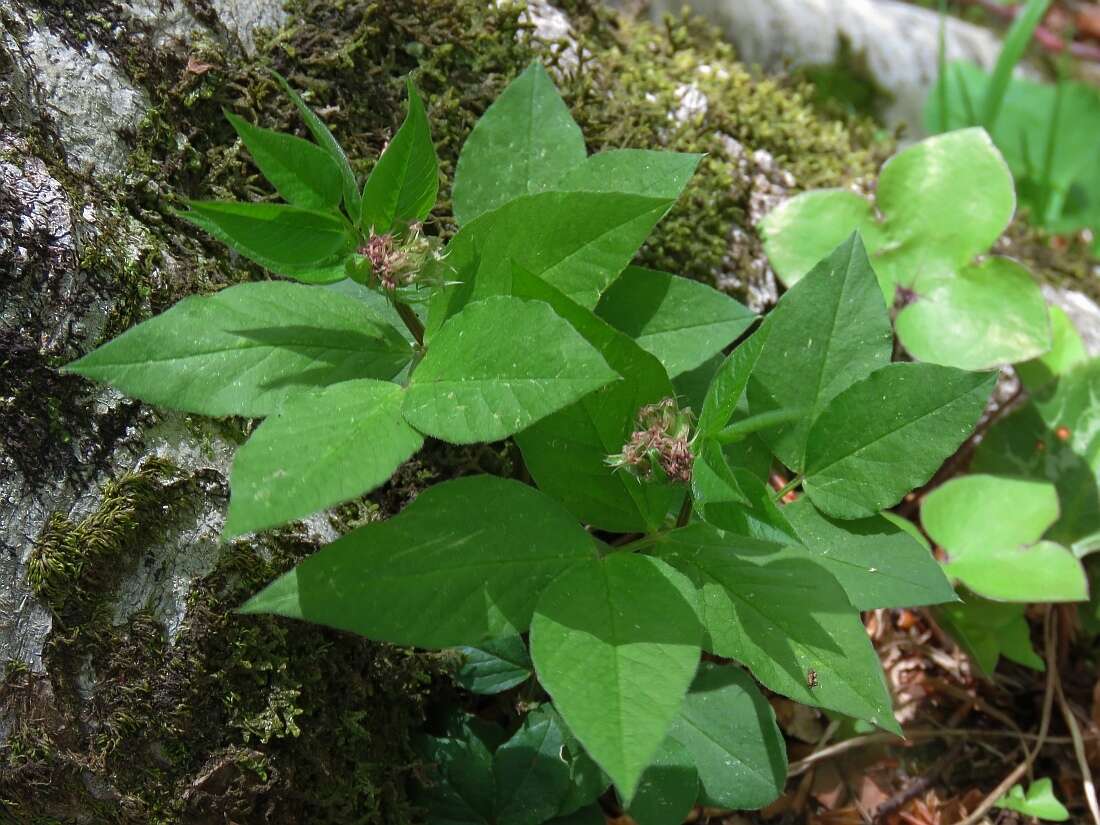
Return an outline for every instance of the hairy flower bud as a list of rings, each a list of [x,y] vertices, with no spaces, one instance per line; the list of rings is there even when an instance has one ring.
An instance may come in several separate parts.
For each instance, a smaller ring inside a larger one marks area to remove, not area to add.
[[[648,479],[658,472],[669,480],[684,483],[690,482],[694,456],[690,443],[693,416],[690,409],[679,409],[674,399],[666,398],[659,402],[642,407],[638,412],[634,431],[620,453],[608,457],[607,463],[615,469],[624,469],[641,478]]]

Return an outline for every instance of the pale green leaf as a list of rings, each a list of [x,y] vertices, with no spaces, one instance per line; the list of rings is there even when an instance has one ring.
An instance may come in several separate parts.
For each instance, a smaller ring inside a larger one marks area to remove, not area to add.
[[[991,545],[949,559],[944,568],[947,574],[964,582],[971,590],[984,597],[1000,601],[1031,602],[1087,601],[1089,588],[1087,575],[1080,561],[1070,549],[1050,541],[1040,541],[1030,546],[999,547]]]
[[[393,328],[381,321],[363,303],[328,290],[282,282],[239,284],[210,296],[185,298],[167,311],[135,327],[65,368],[91,379],[108,383],[125,393],[154,404],[212,416],[262,416],[273,413],[286,398],[306,390],[359,378],[392,378],[413,355],[408,344]]]
[[[907,533],[880,515],[840,522],[822,514],[813,507],[808,497],[804,496],[782,509],[783,513],[793,526],[800,541],[841,584],[853,606],[860,610],[922,606],[957,600],[953,588],[929,550]]]
[[[865,198],[847,189],[822,189],[803,193],[784,202],[765,216],[760,225],[768,258],[783,284],[790,288],[808,274],[841,243],[854,232],[859,232],[865,245],[872,250],[880,245],[872,204]]]
[[[1048,821],[1067,821],[1070,817],[1068,810],[1054,795],[1051,778],[1040,778],[1031,783],[1025,795],[1022,785],[1015,785],[1007,794],[996,801],[996,806]]]
[[[779,459],[793,470],[801,471],[806,463],[806,450],[812,422],[837,394],[889,362],[893,348],[889,316],[859,235],[852,235],[785,294],[766,319],[760,332],[768,337],[754,365],[748,387],[749,410],[752,415],[789,408],[803,408],[807,412],[802,419],[760,433]]]
[[[977,472],[1048,480],[1056,485],[1062,516],[1045,537],[1066,545],[1072,545],[1100,531],[1100,424],[1100,358],[1075,365],[1055,382],[1031,393],[1031,401],[1002,419],[987,432],[976,453],[973,468]]]
[[[629,266],[604,293],[596,309],[598,315],[617,329],[633,338],[641,347],[657,357],[672,377],[697,367],[731,343],[752,324],[756,316],[735,300],[704,284],[662,272]]]
[[[949,276],[923,277],[914,284],[914,298],[899,313],[896,320],[897,334],[909,352],[919,360],[973,370],[979,370],[1036,357],[1050,349],[1052,342],[1050,321],[1046,304],[1036,282],[1023,266],[1006,258],[992,257],[977,265],[961,267]]]
[[[236,453],[230,478],[231,495],[224,536],[232,537],[292,521],[366,493],[386,482],[399,466],[421,447],[424,438],[404,421],[401,412],[404,390],[393,383],[355,379],[290,399],[274,415],[268,418]]]
[[[668,732],[698,667],[700,633],[696,592],[688,580],[657,559],[617,552],[597,562],[577,565],[552,583],[539,601],[531,626],[531,650],[539,680],[554,700],[555,706],[589,754],[610,776],[624,799],[631,799],[642,774]]]
[[[618,378],[600,354],[546,303],[498,296],[470,304],[436,334],[424,358],[412,373],[404,406],[405,418],[422,432],[452,443],[490,442],[509,436]]]
[[[342,179],[340,169],[330,155],[318,146],[295,136],[258,127],[227,111],[225,115],[248,149],[258,169],[287,202],[306,208],[324,210],[338,207],[341,199]]]
[[[438,189],[438,163],[431,137],[427,115],[422,101],[411,79],[407,80],[408,100],[408,112],[405,120],[378,160],[364,186],[360,222],[363,231],[384,234],[394,229],[396,224],[421,221],[428,215],[435,203]]]
[[[1013,365],[1023,384],[1031,393],[1043,388],[1089,358],[1082,337],[1066,313],[1060,306],[1050,306],[1049,310],[1052,329],[1052,346],[1050,351],[1032,360]]]
[[[764,807],[776,799],[783,790],[787,773],[786,745],[775,720],[774,712],[751,678],[740,668],[703,663],[678,717],[673,723],[672,734],[691,754],[703,787],[703,798],[706,804],[732,809],[755,809]]]
[[[971,433],[996,383],[996,373],[973,373],[931,364],[896,363],[885,366],[837,395],[814,422],[807,441],[804,489],[817,507],[829,515],[847,519],[868,517],[897,503],[906,493],[926,482]]]
[[[455,170],[453,205],[456,221],[463,225],[517,197],[541,191],[559,179],[564,172],[585,160],[586,152],[583,136],[542,65],[536,62],[515,78],[481,117],[463,145]]]
[[[828,708],[869,722],[898,733],[880,664],[857,612],[831,573],[805,549],[736,536],[697,522],[654,541],[654,552],[687,575],[701,591],[707,648],[716,655],[734,659],[748,666],[757,679],[771,689],[803,703]],[[810,669],[817,673],[817,686],[811,687],[808,678]]]
[[[380,641],[431,648],[472,645],[487,639],[526,631],[538,594],[564,571],[595,555],[592,539],[560,505],[533,488],[511,480],[487,476],[472,476],[438,484],[421,493],[402,513],[386,521],[361,527],[320,550],[248,601],[241,610],[246,613],[273,613],[352,631]]]
[[[921,521],[931,539],[956,555],[979,552],[988,547],[1007,547],[1031,544],[1039,540],[1059,518],[1059,501],[1054,485],[1043,481],[977,474],[950,479],[924,498],[921,505]]]

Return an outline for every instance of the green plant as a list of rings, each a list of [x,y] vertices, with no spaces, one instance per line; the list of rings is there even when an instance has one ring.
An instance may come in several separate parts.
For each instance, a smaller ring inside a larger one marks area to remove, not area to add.
[[[1050,319],[1040,291],[1025,268],[1008,258],[985,255],[1012,219],[1015,202],[1012,176],[986,134],[981,129],[968,129],[927,139],[900,152],[884,164],[877,183],[875,202],[848,190],[820,190],[804,193],[785,202],[763,219],[762,230],[769,259],[783,284],[795,284],[822,255],[857,228],[866,241],[885,297],[896,309],[896,332],[901,343],[917,359],[969,369],[982,369],[1039,356],[1050,348]]]
[[[1024,13],[1018,17],[1005,42],[992,75],[965,61],[941,62],[939,78],[926,103],[925,124],[930,132],[938,133],[980,125],[990,133],[1016,178],[1019,199],[1036,225],[1061,234],[1085,228],[1100,229],[1100,153],[1094,137],[1100,129],[1100,96],[1092,86],[1067,80],[1062,66],[1056,83],[1043,83],[1012,75],[1048,5],[1050,0],[1030,0]]]
[[[1041,778],[1031,783],[1025,795],[1023,785],[1016,785],[1004,796],[998,800],[997,806],[1048,821],[1065,821],[1069,819],[1069,812],[1054,795],[1052,780],[1048,778]]]
[[[376,488],[429,437],[459,445],[513,438],[521,456],[514,478],[477,474],[439,482],[392,519],[360,527],[322,549],[248,601],[241,610],[315,621],[392,643],[465,650],[459,681],[484,694],[514,689],[527,717],[500,730],[463,716],[423,744],[437,772],[423,799],[435,821],[529,825],[566,815],[583,822],[609,783],[641,825],[679,822],[696,799],[729,808],[760,807],[779,794],[786,776],[786,752],[769,705],[756,685],[899,733],[877,657],[858,610],[953,601],[952,587],[925,547],[880,512],[926,481],[969,435],[989,398],[996,376],[933,364],[894,363],[889,310],[859,235],[849,234],[788,291],[762,323],[735,301],[703,285],[629,264],[693,173],[699,156],[625,149],[587,156],[583,139],[541,65],[533,65],[513,82],[473,129],[458,162],[453,197],[460,228],[443,251],[417,227],[435,200],[436,173],[427,115],[410,82],[408,116],[361,191],[333,137],[295,95],[316,147],[233,122],[287,204],[194,204],[184,216],[274,272],[303,281],[249,283],[178,303],[68,367],[147,401],[202,414],[265,417],[234,459],[227,538],[291,521]],[[672,378],[691,375],[706,387],[696,416],[678,401]],[[792,479],[778,494],[766,483],[774,455]],[[801,485],[805,495],[789,506],[783,494]]]

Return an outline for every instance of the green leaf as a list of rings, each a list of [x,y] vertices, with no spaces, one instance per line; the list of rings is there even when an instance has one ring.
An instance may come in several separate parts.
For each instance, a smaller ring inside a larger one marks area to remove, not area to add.
[[[438,163],[424,106],[410,77],[407,82],[409,102],[406,119],[375,165],[364,187],[360,223],[361,229],[381,235],[390,232],[396,224],[421,221],[428,215],[435,203],[438,190]]]
[[[294,103],[311,134],[323,150],[335,161],[341,172],[345,208],[349,216],[355,216],[360,212],[359,188],[353,171],[345,153],[329,129],[305,103],[299,94],[290,87],[286,79],[277,72],[272,71],[279,84]]]
[[[1055,796],[1053,792],[1052,779],[1042,778],[1034,781],[1025,794],[1022,785],[1016,785],[995,803],[997,807],[1015,811],[1030,816],[1049,821],[1067,821],[1070,817],[1069,812]]]
[[[340,169],[330,155],[316,145],[293,135],[260,128],[225,110],[225,115],[248,149],[257,168],[287,202],[309,209],[328,210],[340,206],[342,180]]]
[[[927,364],[897,363],[885,366],[837,395],[824,409],[811,428],[807,443],[804,488],[815,505],[830,516],[849,519],[868,517],[898,502],[908,491],[926,482],[969,435],[983,410],[996,381],[996,373],[968,373],[953,368]]]
[[[737,502],[746,503],[747,501],[722,450],[721,446],[715,439],[705,439],[695,443],[696,454],[692,469],[691,488],[694,501],[697,508],[710,503]]]
[[[898,733],[881,667],[857,612],[831,573],[805,549],[731,535],[700,522],[662,536],[654,542],[654,552],[687,575],[701,592],[704,622],[708,638],[703,644],[712,653],[744,663],[758,680],[771,689],[803,703],[832,709]],[[818,686],[809,687],[807,673],[816,670]]]
[[[309,210],[282,204],[209,201],[188,201],[189,211],[175,214],[199,227],[237,252],[274,273],[310,283],[330,282],[345,277],[343,260],[353,249],[353,240],[344,223],[334,214]]]
[[[557,712],[552,710],[552,706],[545,705],[542,707],[550,707],[562,729],[565,745],[560,755],[569,767],[570,775],[570,788],[559,804],[558,812],[559,816],[565,816],[593,803],[611,786],[611,780],[588,754]]]
[[[517,197],[545,190],[566,171],[585,160],[586,152],[583,136],[542,65],[535,62],[513,80],[479,120],[463,145],[455,171],[453,193],[453,205],[456,222],[463,225]]]
[[[980,670],[988,676],[994,672],[1001,655],[1024,666],[1040,671],[1045,670],[1045,663],[1032,648],[1030,627],[1025,616],[1026,604],[992,602],[968,595],[964,603],[940,606],[935,612],[936,618],[974,660]]]
[[[902,309],[896,320],[897,333],[909,352],[917,359],[972,370],[980,370],[1041,355],[1051,348],[1051,326],[1045,301],[1030,273],[1021,265],[1006,258],[993,257],[975,266],[963,267],[951,275],[939,278],[922,278],[914,300]]]
[[[879,515],[857,520],[837,521],[818,512],[807,497],[802,497],[783,508],[782,512],[793,526],[801,542],[840,583],[853,606],[860,610],[921,606],[956,601],[954,590],[929,550],[907,533]]]
[[[943,566],[947,574],[962,581],[979,595],[999,601],[1036,602],[1084,601],[1088,599],[1088,579],[1082,564],[1068,548],[1050,541],[1040,541],[1033,545],[1021,547],[1000,547],[992,546],[951,559]]]
[[[1040,390],[1089,358],[1080,334],[1069,317],[1061,307],[1050,305],[1049,310],[1052,329],[1052,347],[1050,351],[1034,359],[1013,366],[1025,387],[1031,392]]]
[[[1037,285],[1015,265],[1000,258],[973,266],[974,258],[987,252],[1011,220],[1015,207],[1013,180],[1004,160],[983,129],[966,129],[926,139],[898,153],[885,164],[878,179],[876,209],[857,195],[836,189],[802,194],[782,204],[762,221],[766,249],[779,277],[788,285],[797,282],[814,262],[855,229],[862,234],[884,295],[893,304],[897,287],[907,290],[898,295],[907,305],[897,323],[900,341],[914,354],[927,361],[965,368],[983,367],[1031,358],[1049,346],[1049,328]]]
[[[673,723],[672,734],[691,754],[702,784],[704,803],[731,809],[759,809],[773,802],[782,791],[786,781],[787,759],[785,743],[777,725],[772,708],[748,675],[738,668],[704,662],[683,705],[680,716]]]
[[[895,155],[882,168],[876,190],[878,208],[886,218],[882,231],[884,245],[891,248],[890,254],[873,255],[877,268],[885,271],[894,283],[918,289],[925,278],[935,280],[987,251],[1010,222],[1016,206],[1013,179],[1005,161],[984,129],[974,128],[931,137]]]
[[[236,453],[230,479],[231,495],[224,535],[228,538],[292,521],[366,493],[386,482],[397,468],[422,447],[423,437],[404,422],[401,413],[404,389],[392,383],[358,379],[337,384],[290,399],[276,414],[265,421]]]
[[[767,337],[753,370],[748,389],[749,408],[752,415],[788,408],[805,408],[806,416],[801,420],[763,432],[761,436],[780,460],[794,471],[804,470],[811,423],[836,395],[891,361],[892,339],[889,317],[859,236],[853,234],[784,295],[766,319],[761,330]]]
[[[441,278],[453,284],[435,294],[428,324],[429,339],[447,318],[459,311],[466,303],[491,295],[510,294],[513,265],[546,280],[576,302],[588,308],[595,307],[600,294],[630,262],[658,222],[672,206],[676,198],[597,191],[547,191],[518,198],[464,226],[449,242]]]
[[[612,779],[624,799],[631,800],[641,776],[660,745],[678,711],[698,666],[701,631],[697,614],[697,598],[693,587],[683,576],[656,559],[617,552],[597,562],[576,565],[550,585],[540,599],[531,624],[531,650],[539,680],[553,698],[555,706],[590,755]]]
[[[735,300],[704,284],[662,272],[629,266],[601,297],[595,313],[617,329],[633,338],[641,347],[657,357],[672,377],[696,367],[726,347],[752,324],[756,316]]]
[[[387,379],[398,373],[413,355],[409,346],[393,328],[380,321],[364,304],[328,290],[281,282],[239,284],[207,297],[187,297],[165,312],[135,327],[65,368],[94,380],[108,383],[127,394],[153,404],[211,416],[264,416],[276,410],[285,399],[302,391],[359,378]]]
[[[732,470],[733,478],[742,497],[742,501],[705,501],[695,509],[708,524],[735,535],[781,543],[798,543],[798,538],[783,509],[778,506],[774,498],[774,491],[751,470],[743,467]]]
[[[1100,359],[1093,359],[1072,368],[1056,382],[1032,393],[1032,401],[1002,419],[990,429],[978,447],[973,466],[975,472],[1043,479],[1055,483],[1061,507],[1061,517],[1045,537],[1069,546],[1100,530],[1100,438],[1096,434],[1100,423]]]
[[[1055,485],[1042,481],[975,474],[949,480],[924,498],[921,505],[921,521],[931,539],[956,555],[980,552],[989,547],[1009,547],[1036,543],[1059,518],[1059,503]]]
[[[969,588],[980,595],[1001,601],[1044,602],[1086,599],[1088,594],[1087,576],[1081,564],[1070,550],[1058,544],[1039,540],[1059,518],[1059,504],[1055,485],[1039,481],[982,475],[970,475],[949,481],[928,495],[922,503],[922,521],[930,537],[948,551],[948,562],[943,566],[948,574],[963,581]]]
[[[637,825],[681,825],[691,810],[699,793],[699,778],[692,756],[682,744],[672,737],[666,737],[639,782],[637,790],[626,811]]]
[[[461,686],[474,693],[491,695],[505,691],[527,680],[533,674],[533,667],[525,645],[521,637],[513,635],[481,642],[477,647],[465,646],[458,648],[463,657],[463,662],[456,675],[456,680]]]
[[[541,590],[564,571],[596,554],[591,538],[556,501],[519,482],[488,476],[472,476],[438,484],[421,493],[401,514],[387,521],[362,527],[320,550],[248,601],[240,610],[246,613],[272,613],[306,620],[362,634],[376,640],[435,649],[479,642],[525,631]]]
[[[548,821],[547,825],[606,825],[607,821],[600,806],[593,804],[586,807],[570,813],[571,814],[562,815]]]
[[[873,250],[882,243],[871,203],[865,198],[847,189],[821,189],[803,193],[786,201],[763,218],[760,224],[766,253],[782,284],[791,287],[808,274],[838,245],[854,232],[858,232],[866,246]]]
[[[429,780],[422,785],[417,796],[417,802],[429,812],[428,822],[434,825],[489,825],[493,818],[493,800],[494,784],[492,756],[488,748],[477,736],[470,734],[463,738],[447,738],[422,737],[419,746],[423,760],[430,766]]]
[[[726,427],[742,399],[752,373],[769,336],[775,325],[764,324],[740,345],[723,361],[710,382],[700,409],[697,431],[701,437],[713,437]]]
[[[505,438],[618,378],[599,353],[545,303],[498,295],[469,305],[438,332],[411,378],[404,406],[405,418],[422,432],[452,443],[489,442]]]
[[[568,299],[546,282],[518,269],[514,274],[513,293],[516,297],[545,301],[606,359],[608,365],[623,377],[538,422],[515,436],[527,467],[540,488],[570,509],[581,521],[604,530],[616,532],[648,532],[658,528],[683,495],[682,490],[670,485],[643,483],[625,471],[615,472],[607,463],[607,457],[620,452],[632,433],[639,408],[675,394],[661,363],[628,338],[584,308]]]
[[[590,156],[583,162],[569,169],[551,188],[562,191],[610,192],[639,195],[676,201],[694,173],[703,155],[699,154],[637,149],[613,149]]]
[[[540,825],[558,812],[559,801],[568,791],[570,783],[569,767],[561,756],[565,743],[562,729],[548,705],[530,712],[515,735],[498,749],[494,756],[494,773],[496,788],[494,811],[494,822],[498,825]]]

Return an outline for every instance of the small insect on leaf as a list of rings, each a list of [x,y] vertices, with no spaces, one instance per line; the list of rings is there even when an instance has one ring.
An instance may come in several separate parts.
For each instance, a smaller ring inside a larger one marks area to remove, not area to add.
[[[807,686],[811,689],[818,687],[819,683],[817,671],[811,668],[807,673]]]

